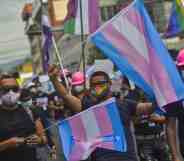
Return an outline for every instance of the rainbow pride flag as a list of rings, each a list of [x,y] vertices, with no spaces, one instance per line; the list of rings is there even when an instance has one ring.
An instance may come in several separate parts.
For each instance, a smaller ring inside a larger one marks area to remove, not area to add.
[[[180,32],[184,31],[184,0],[174,0],[173,2],[172,11],[171,9],[171,14],[168,26],[167,31],[165,35],[167,37],[173,37],[178,35],[176,34],[182,33]]]

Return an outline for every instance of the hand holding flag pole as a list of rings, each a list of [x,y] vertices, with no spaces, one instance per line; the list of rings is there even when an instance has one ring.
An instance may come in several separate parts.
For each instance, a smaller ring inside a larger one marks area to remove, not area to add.
[[[50,59],[50,49],[51,45],[53,45],[56,55],[56,57],[60,66],[61,69],[63,73],[64,79],[68,90],[69,88],[69,83],[66,77],[66,74],[65,74],[63,65],[61,57],[58,49],[57,46],[54,36],[52,32],[51,25],[49,19],[50,18],[46,15],[42,15],[42,21],[43,43],[43,66],[45,71],[48,70],[48,66]],[[42,9],[45,10],[46,10],[44,6],[42,4]]]
[[[56,43],[54,36],[53,35],[52,40],[55,51],[58,62],[63,73],[64,78],[66,85],[67,89],[69,89],[69,83],[67,79],[66,74],[65,74],[63,65],[61,57],[58,49]]]

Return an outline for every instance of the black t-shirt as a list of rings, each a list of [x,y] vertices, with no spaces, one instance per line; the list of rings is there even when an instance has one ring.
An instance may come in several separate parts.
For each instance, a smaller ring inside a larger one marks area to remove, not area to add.
[[[137,161],[136,155],[134,142],[131,130],[131,124],[132,116],[136,113],[136,109],[137,103],[131,100],[126,99],[122,101],[118,100],[117,101],[117,105],[120,115],[123,126],[124,124],[125,130],[125,134],[127,142],[128,147],[127,152],[121,152],[110,150],[99,148],[96,149],[93,153],[92,155],[93,161]],[[86,96],[87,97],[84,97],[82,102],[83,104],[83,108],[86,109],[94,105],[90,100],[90,97]]]
[[[3,110],[0,106],[0,141],[3,141],[8,139],[12,137],[27,137],[33,134],[35,134],[35,130],[36,132],[34,121],[35,120],[38,119],[36,113],[33,112],[33,119],[34,119],[33,121],[27,112],[26,112],[24,108],[19,107],[15,110],[11,111]],[[36,151],[34,147],[29,147],[25,145],[23,145],[16,148],[8,149],[4,151],[0,152],[0,161],[37,161],[36,156]]]

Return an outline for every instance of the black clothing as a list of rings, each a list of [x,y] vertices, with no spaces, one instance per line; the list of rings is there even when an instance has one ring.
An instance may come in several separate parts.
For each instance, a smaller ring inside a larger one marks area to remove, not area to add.
[[[167,109],[167,113],[166,116],[169,117],[176,117],[178,120],[178,130],[179,130],[178,132],[179,136],[180,150],[184,158],[184,104],[183,104],[184,102],[177,102],[169,105],[168,105]]]
[[[27,137],[33,134],[35,134],[36,131],[34,122],[29,115],[24,109],[24,108],[19,107],[16,109],[12,111],[3,110],[0,106],[0,141],[3,141],[8,139],[12,137]],[[37,161],[36,156],[36,149],[33,147],[29,147],[25,145],[22,145],[16,148],[8,149],[4,151],[0,152],[0,161]],[[34,119],[34,120],[38,119],[38,115],[37,115],[33,113]]]
[[[93,151],[92,157],[92,161],[137,161],[135,149],[135,147],[132,134],[130,129],[131,127],[131,118],[136,112],[136,108],[137,104],[133,101],[129,100],[124,100],[122,101],[118,100],[117,102],[117,106],[119,111],[122,123],[124,125],[125,129],[125,134],[127,142],[128,148],[127,147],[127,152],[118,152],[116,151],[99,148],[96,149],[94,153]],[[94,105],[92,101],[91,103],[90,96],[85,96],[82,102],[83,104],[83,108],[86,109]]]

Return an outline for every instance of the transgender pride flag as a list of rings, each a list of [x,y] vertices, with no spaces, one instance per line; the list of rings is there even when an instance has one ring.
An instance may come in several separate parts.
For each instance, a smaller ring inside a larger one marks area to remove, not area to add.
[[[99,30],[90,37],[92,42],[101,50],[104,55],[111,59],[121,72],[127,76],[130,80],[134,81],[136,85],[143,89],[152,99],[156,99],[159,106],[161,107],[170,103],[180,100],[184,98],[184,85],[180,77],[175,65],[161,39],[154,27],[147,12],[144,7],[143,3],[139,0],[135,0],[132,4],[122,11],[99,29]]]
[[[124,128],[122,125],[116,104],[115,100],[116,99],[112,98],[98,105],[92,107],[87,110],[61,122],[59,125],[59,131],[63,146],[63,150],[66,158],[70,161],[75,161],[84,160],[88,158],[89,156],[97,147],[124,152],[128,151],[127,150],[127,143],[125,137]]]

